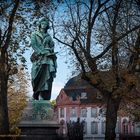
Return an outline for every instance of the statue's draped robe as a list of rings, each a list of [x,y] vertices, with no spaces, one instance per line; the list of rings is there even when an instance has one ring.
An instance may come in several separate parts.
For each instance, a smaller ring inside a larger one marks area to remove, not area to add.
[[[31,44],[34,51],[34,52],[31,57],[32,65],[32,69],[31,73],[32,81],[33,90],[35,94],[41,92],[45,92],[42,94],[51,94],[52,85],[53,79],[56,75],[56,66],[57,68],[56,61],[56,56],[54,52],[54,43],[50,35],[47,32],[44,36],[38,31],[37,31],[33,33],[31,37]],[[46,96],[51,96],[49,95],[48,95]]]

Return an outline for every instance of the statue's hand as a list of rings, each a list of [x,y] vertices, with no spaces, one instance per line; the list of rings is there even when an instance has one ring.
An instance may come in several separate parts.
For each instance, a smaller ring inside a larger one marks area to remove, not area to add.
[[[50,52],[50,50],[46,49],[42,50],[41,53],[42,55],[47,54],[51,53]]]
[[[34,62],[39,60],[40,56],[38,53],[34,52],[31,56],[30,58],[31,62]]]
[[[58,58],[56,56],[57,52],[53,52],[55,53],[51,53],[47,55],[47,57],[54,59]]]

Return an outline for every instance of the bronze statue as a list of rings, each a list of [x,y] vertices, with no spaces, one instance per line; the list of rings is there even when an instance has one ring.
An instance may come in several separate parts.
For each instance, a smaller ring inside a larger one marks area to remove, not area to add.
[[[38,26],[38,30],[34,32],[31,36],[31,45],[34,51],[31,57],[32,67],[31,75],[32,79],[33,94],[33,98],[36,100],[39,100],[39,95],[45,100],[50,100],[51,96],[52,84],[54,77],[55,79],[56,73],[56,67],[57,69],[56,58],[57,60],[56,54],[54,51],[54,43],[51,37],[48,33],[49,25],[49,21],[47,18],[43,18],[39,21]]]

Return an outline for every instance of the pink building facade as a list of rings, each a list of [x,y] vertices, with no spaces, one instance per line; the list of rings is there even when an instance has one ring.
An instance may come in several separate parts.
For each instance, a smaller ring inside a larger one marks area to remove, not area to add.
[[[97,139],[103,140],[105,135],[105,117],[106,109],[105,102],[98,90],[94,88],[87,85],[87,83],[83,82],[83,81],[79,83],[73,84],[76,82],[72,80],[68,81],[68,82],[64,88],[60,92],[56,100],[57,108],[57,112],[58,122],[62,124],[61,133],[65,135],[67,134],[67,127],[66,123],[70,121],[77,121],[77,118],[80,118],[80,121],[84,121],[84,138],[88,140],[92,139],[96,140]],[[131,135],[131,134],[140,135],[140,123],[135,123],[135,124],[130,121],[129,117],[124,115],[121,115],[117,117],[116,131],[117,137],[118,140],[120,134]]]

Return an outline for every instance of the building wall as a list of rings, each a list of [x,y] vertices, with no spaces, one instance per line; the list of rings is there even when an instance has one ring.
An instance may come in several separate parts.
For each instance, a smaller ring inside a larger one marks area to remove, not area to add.
[[[58,117],[60,123],[63,120],[65,123],[66,125],[66,122],[73,121],[77,121],[78,116],[79,117],[81,121],[85,121],[86,123],[86,134],[84,134],[90,136],[95,135],[93,136],[97,135],[96,136],[104,135],[105,134],[101,131],[103,130],[102,123],[105,122],[105,117],[101,116],[101,114],[99,114],[99,110],[102,109],[98,107],[94,107],[95,108],[97,109],[97,115],[96,117],[92,117],[91,114],[91,110],[93,107],[87,106],[74,106],[70,105],[72,106],[67,106],[58,108],[59,116],[58,114],[59,118]],[[97,122],[97,134],[92,134],[91,129],[91,123],[93,122]],[[85,117],[82,117],[80,112],[83,108],[87,110],[86,115]],[[70,116],[72,115],[71,113],[71,109],[76,109],[76,116]],[[63,109],[64,111],[64,116],[62,117],[60,117],[60,110]],[[105,127],[104,130],[105,132]]]
[[[64,92],[61,92],[59,96],[57,99],[58,118],[58,121],[62,124],[63,124],[62,132],[63,134],[67,134],[67,130],[66,123],[70,121],[77,121],[77,118],[80,118],[81,121],[85,121],[86,122],[86,126],[85,131],[86,131],[85,136],[85,138],[90,139],[94,137],[94,139],[98,138],[99,139],[104,139],[104,135],[103,130],[105,133],[105,125],[103,125],[103,121],[105,124],[105,116],[104,114],[105,106],[96,103],[92,104],[81,104],[80,100],[78,99],[75,101],[74,101],[70,98],[67,97]],[[119,137],[119,134],[127,134],[125,135],[137,133],[137,135],[140,135],[140,125],[139,123],[136,125],[131,122],[127,116],[118,116],[117,120],[116,131],[117,136]],[[97,116],[91,116],[91,112],[92,108],[97,109]],[[91,130],[93,129],[91,128],[93,124],[95,125],[96,124],[97,133],[95,135],[95,133],[93,134]],[[86,109],[86,116],[81,116],[81,111],[82,109]],[[61,114],[61,109],[63,109],[63,116],[59,115]],[[75,114],[74,109],[76,109],[76,117],[74,114]],[[94,123],[92,124],[92,122],[96,122]],[[58,98],[60,97],[61,95],[61,98]],[[73,109],[73,113],[72,112]],[[73,114],[73,116],[71,115]]]
[[[73,121],[77,121],[78,116],[79,117],[81,121],[85,121],[86,123],[86,127],[85,132],[86,130],[85,136],[90,137],[104,137],[103,129],[105,132],[105,128],[103,128],[103,124],[101,123],[105,122],[105,116],[102,116],[99,112],[101,108],[97,106],[96,107],[86,106],[75,106],[69,105],[67,106],[62,107],[58,107],[58,113],[59,119],[58,117],[59,122],[60,122],[64,121],[64,125],[63,134],[65,134],[67,133],[66,122]],[[140,123],[132,124],[128,117],[118,117],[117,122],[116,129],[116,133],[119,134],[127,134],[125,135],[131,134],[135,134],[140,135]],[[91,129],[92,122],[97,122],[97,134],[92,134]],[[97,117],[92,117],[91,114],[91,110],[92,108],[96,108],[97,110]],[[87,109],[87,113],[85,117],[82,117],[80,112],[83,108]],[[76,109],[76,116],[72,117],[71,110],[72,109]],[[62,118],[60,115],[60,110],[63,109],[64,109],[64,115]]]

